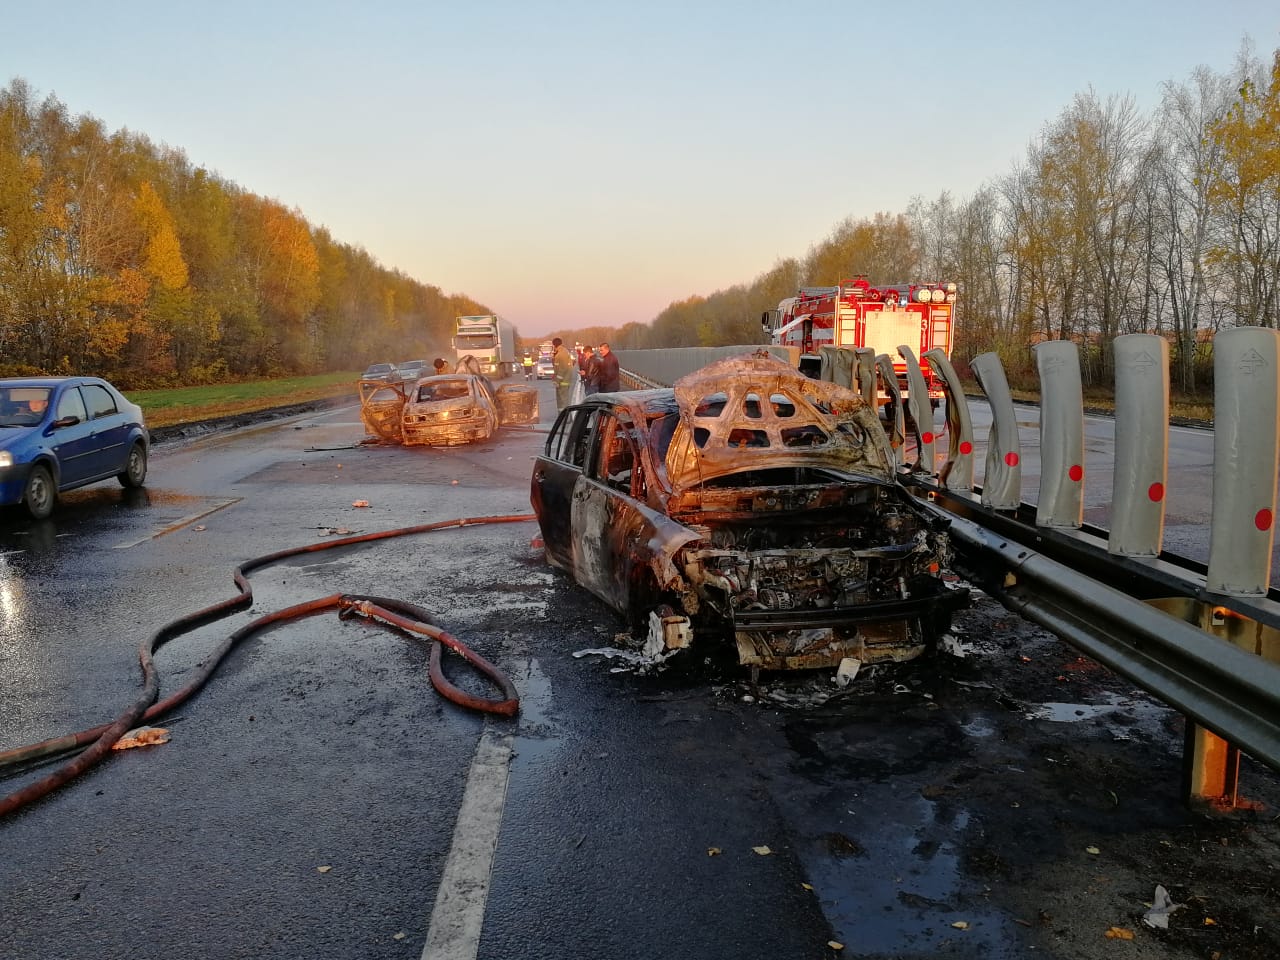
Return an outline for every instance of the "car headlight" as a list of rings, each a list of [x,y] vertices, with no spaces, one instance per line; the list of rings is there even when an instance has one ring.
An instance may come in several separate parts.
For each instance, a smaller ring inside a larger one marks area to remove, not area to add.
[[[12,453],[6,450],[7,451],[0,451],[0,468],[7,468],[13,466],[13,458]]]

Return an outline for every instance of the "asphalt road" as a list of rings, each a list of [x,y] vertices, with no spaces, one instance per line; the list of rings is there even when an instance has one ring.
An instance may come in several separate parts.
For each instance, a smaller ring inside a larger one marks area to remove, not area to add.
[[[1266,957],[1280,956],[1280,778],[1246,762],[1243,791],[1267,808],[1226,822],[1186,812],[1178,799],[1181,718],[983,597],[956,620],[954,655],[865,671],[842,692],[827,674],[767,677],[758,689],[722,658],[698,658],[657,676],[640,676],[589,650],[609,648],[624,624],[543,562],[532,522],[449,529],[299,556],[253,573],[254,608],[170,642],[157,657],[163,693],[180,687],[220,640],[255,617],[333,592],[369,593],[417,603],[512,676],[523,700],[518,719],[479,718],[442,700],[426,681],[427,646],[407,634],[328,614],[280,625],[243,641],[199,694],[165,720],[170,743],[116,753],[62,790],[0,822],[0,957],[529,957],[533,958],[1026,957]],[[461,518],[528,513],[529,462],[544,440],[540,430],[510,430],[490,443],[441,451],[365,445],[354,407],[156,446],[144,492],[103,485],[69,495],[52,520],[36,525],[14,512],[0,516],[0,751],[108,721],[138,695],[137,645],[169,622],[234,595],[234,567],[264,554],[345,536]],[[1141,923],[1157,882],[1185,905],[1162,931]],[[49,772],[42,766],[2,782],[6,794]],[[483,693],[454,660],[448,668],[461,684]],[[1112,926],[1134,934],[1125,944],[1105,938]]]

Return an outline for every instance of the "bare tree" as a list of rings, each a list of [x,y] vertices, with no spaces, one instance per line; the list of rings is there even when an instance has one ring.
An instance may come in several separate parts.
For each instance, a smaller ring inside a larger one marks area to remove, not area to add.
[[[1152,211],[1157,225],[1152,234],[1151,258],[1165,274],[1175,343],[1176,380],[1184,391],[1195,390],[1195,357],[1198,329],[1206,318],[1202,314],[1206,292],[1206,255],[1209,249],[1212,218],[1209,189],[1220,175],[1224,160],[1222,146],[1204,133],[1227,114],[1232,90],[1226,77],[1199,66],[1185,84],[1166,83],[1157,121],[1157,138],[1161,148],[1155,166],[1156,196]]]

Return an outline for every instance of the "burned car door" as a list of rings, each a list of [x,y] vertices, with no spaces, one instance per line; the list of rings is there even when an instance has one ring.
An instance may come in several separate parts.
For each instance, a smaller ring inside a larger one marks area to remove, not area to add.
[[[671,584],[680,579],[674,561],[681,547],[698,539],[698,534],[645,503],[649,481],[644,456],[647,435],[631,412],[624,409],[601,410],[593,426],[594,442],[588,446],[588,458],[572,504],[573,545],[578,582],[622,613],[630,613],[644,617]]]
[[[602,410],[593,425],[594,442],[589,445],[583,479],[574,494],[572,509],[573,543],[578,582],[619,609],[625,608],[628,599],[626,538],[629,532],[645,525],[632,489],[639,467],[639,458],[634,426],[629,416]]]
[[[598,414],[597,408],[578,406],[562,411],[550,433],[542,456],[536,458],[531,481],[531,502],[538,517],[547,557],[550,564],[575,573],[572,524],[572,506],[575,489],[582,476],[593,434],[592,428]]]

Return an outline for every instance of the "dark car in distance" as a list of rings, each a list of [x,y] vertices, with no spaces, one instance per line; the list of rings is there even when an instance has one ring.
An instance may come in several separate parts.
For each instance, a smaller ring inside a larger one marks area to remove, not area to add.
[[[374,363],[369,365],[362,375],[360,379],[365,380],[397,381],[401,379],[395,366],[390,363]]]
[[[396,375],[402,381],[409,383],[414,382],[422,377],[433,373],[426,360],[411,360],[398,363],[395,366]]]
[[[950,557],[948,522],[919,504],[898,479],[895,458],[872,406],[850,389],[810,378],[765,353],[720,360],[677,381],[674,388],[596,394],[560,413],[534,466],[530,493],[549,561],[643,629],[650,624],[645,653],[690,645],[686,631],[668,634],[662,624],[687,616],[694,646],[718,634],[736,646],[739,663],[756,668],[789,669],[834,666],[847,657],[870,663],[911,659],[929,649],[949,625],[951,612],[968,602],[968,590],[948,587],[941,574]]]
[[[60,493],[116,476],[124,487],[142,487],[147,473],[149,438],[141,408],[126,399],[111,383],[95,377],[0,379],[0,505],[23,504],[34,519],[44,519],[51,515]]]

